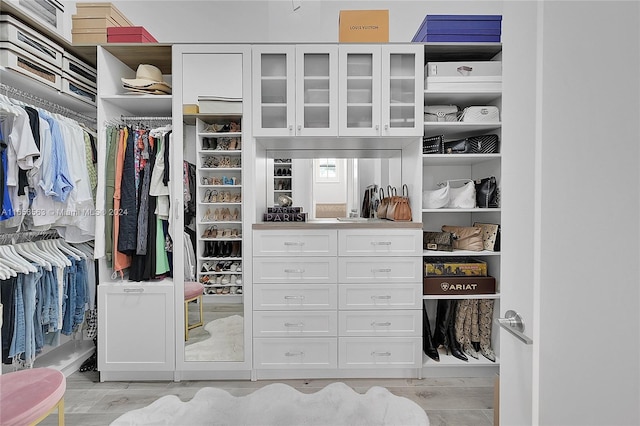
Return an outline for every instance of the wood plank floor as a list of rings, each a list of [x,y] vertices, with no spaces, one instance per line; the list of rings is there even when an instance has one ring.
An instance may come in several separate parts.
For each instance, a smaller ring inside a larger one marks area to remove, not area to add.
[[[75,372],[67,378],[67,389],[65,395],[65,415],[66,425],[90,426],[107,425],[125,412],[146,406],[162,396],[174,394],[184,401],[190,400],[201,387],[215,387],[224,389],[236,396],[243,396],[274,381],[193,381],[171,382],[112,382],[100,383],[98,372]],[[396,395],[406,397],[414,401],[423,408],[429,417],[432,426],[491,426],[493,422],[493,378],[426,378],[422,379],[349,379],[341,380],[355,390],[362,393],[373,386],[384,386]],[[287,380],[281,381],[305,393],[316,392],[334,380],[313,379],[311,380]],[[39,425],[45,426],[57,424],[57,417],[54,412]]]

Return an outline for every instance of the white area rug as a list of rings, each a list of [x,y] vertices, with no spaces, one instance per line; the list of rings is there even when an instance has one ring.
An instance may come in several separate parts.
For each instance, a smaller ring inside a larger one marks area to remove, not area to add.
[[[244,361],[244,346],[243,317],[238,315],[233,315],[209,322],[203,327],[211,336],[207,339],[193,344],[185,345],[185,360],[190,361],[209,361],[213,360],[222,361]]]
[[[424,410],[417,404],[407,398],[396,396],[383,387],[372,387],[364,394],[359,394],[344,383],[336,382],[313,394],[304,394],[287,385],[279,383],[271,384],[242,397],[235,397],[224,390],[208,387],[200,389],[190,401],[182,402],[175,394],[162,397],[146,407],[125,413],[113,422],[111,426],[132,425],[232,425],[290,426],[315,425],[321,426],[354,425],[371,426],[375,425],[428,426],[429,420]]]

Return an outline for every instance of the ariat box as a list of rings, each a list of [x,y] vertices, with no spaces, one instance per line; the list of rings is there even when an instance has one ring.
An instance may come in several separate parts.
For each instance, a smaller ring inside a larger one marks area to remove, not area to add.
[[[474,258],[436,257],[425,257],[424,260],[426,277],[435,276],[487,276],[487,266],[486,262]]]
[[[449,276],[438,276],[436,277],[425,277],[423,283],[423,294],[428,295],[467,295],[492,294],[496,294],[496,282],[494,277]]]

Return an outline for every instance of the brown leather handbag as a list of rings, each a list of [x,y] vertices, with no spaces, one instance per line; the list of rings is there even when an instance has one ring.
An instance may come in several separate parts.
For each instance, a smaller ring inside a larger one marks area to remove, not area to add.
[[[412,213],[410,204],[409,199],[409,194],[407,185],[403,183],[402,190],[402,195],[394,196],[390,199],[389,206],[386,213],[386,218],[390,220],[397,221],[412,221]]]
[[[441,228],[443,232],[450,232],[454,235],[453,248],[459,250],[480,251],[484,250],[484,244],[482,234],[482,228],[477,227],[449,226],[445,225]]]

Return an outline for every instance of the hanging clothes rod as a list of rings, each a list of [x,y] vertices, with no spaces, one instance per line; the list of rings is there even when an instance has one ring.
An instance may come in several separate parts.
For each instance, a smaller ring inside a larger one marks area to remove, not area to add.
[[[37,241],[46,239],[50,239],[61,238],[57,230],[53,229],[54,230],[38,231],[24,231],[13,233],[4,234],[0,234],[0,245],[15,244],[24,242]]]
[[[90,127],[95,127],[96,122],[96,118],[80,113],[71,109],[47,100],[17,88],[0,83],[0,92],[10,98],[16,98],[16,100],[21,101],[34,106],[45,109],[53,113],[56,113],[73,119]]]
[[[171,122],[173,118],[170,116],[121,116],[120,118],[122,122],[133,121],[144,121],[165,122]]]

